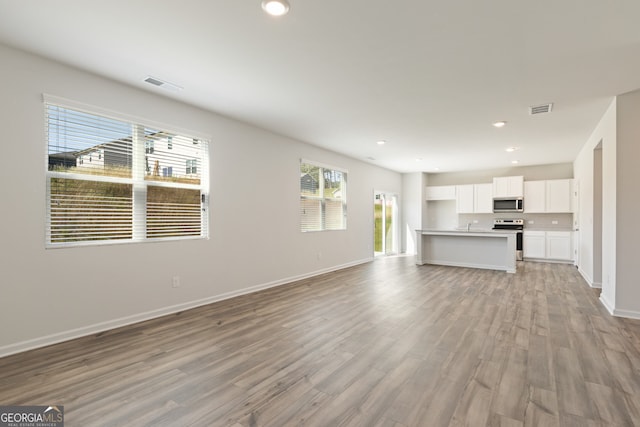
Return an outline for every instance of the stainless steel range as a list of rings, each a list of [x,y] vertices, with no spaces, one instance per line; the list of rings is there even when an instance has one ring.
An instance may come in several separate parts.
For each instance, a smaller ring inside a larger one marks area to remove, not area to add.
[[[523,261],[523,237],[524,219],[494,219],[493,230],[519,230],[516,234],[516,260]]]

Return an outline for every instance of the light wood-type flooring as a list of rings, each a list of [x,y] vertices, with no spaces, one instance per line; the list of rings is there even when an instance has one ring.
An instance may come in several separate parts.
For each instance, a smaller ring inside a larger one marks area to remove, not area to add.
[[[516,275],[496,271],[414,265],[412,257],[387,257],[366,264],[92,336],[0,359],[0,404],[64,404],[66,426],[406,426],[640,426],[640,321],[610,317],[599,302],[597,291],[590,289],[572,265],[520,263]]]

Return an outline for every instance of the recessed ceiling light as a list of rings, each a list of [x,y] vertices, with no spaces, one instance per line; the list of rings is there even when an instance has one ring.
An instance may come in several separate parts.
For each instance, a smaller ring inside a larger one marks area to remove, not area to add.
[[[520,148],[518,147],[509,147],[504,150],[507,152],[513,152],[518,150]]]
[[[517,160],[512,160],[511,164],[512,163],[513,164],[517,164],[520,162]]]
[[[387,142],[384,140],[378,140],[376,143],[379,145],[383,145]]]
[[[498,121],[493,123],[493,126],[497,128],[501,128],[505,126],[508,123],[505,121]]]
[[[273,16],[281,16],[286,14],[289,10],[289,4],[287,0],[262,0],[262,7],[265,12]]]

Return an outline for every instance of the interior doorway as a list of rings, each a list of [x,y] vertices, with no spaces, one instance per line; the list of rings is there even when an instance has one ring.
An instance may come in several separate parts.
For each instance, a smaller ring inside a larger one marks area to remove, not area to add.
[[[374,192],[374,256],[398,254],[398,198],[396,194],[394,194],[382,192]]]

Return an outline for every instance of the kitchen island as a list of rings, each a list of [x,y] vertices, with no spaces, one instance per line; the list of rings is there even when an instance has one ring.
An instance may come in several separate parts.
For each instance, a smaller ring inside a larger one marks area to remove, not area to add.
[[[416,230],[416,240],[417,244],[416,261],[417,265],[430,264],[475,268],[501,270],[511,273],[516,273],[516,230],[465,230]]]

